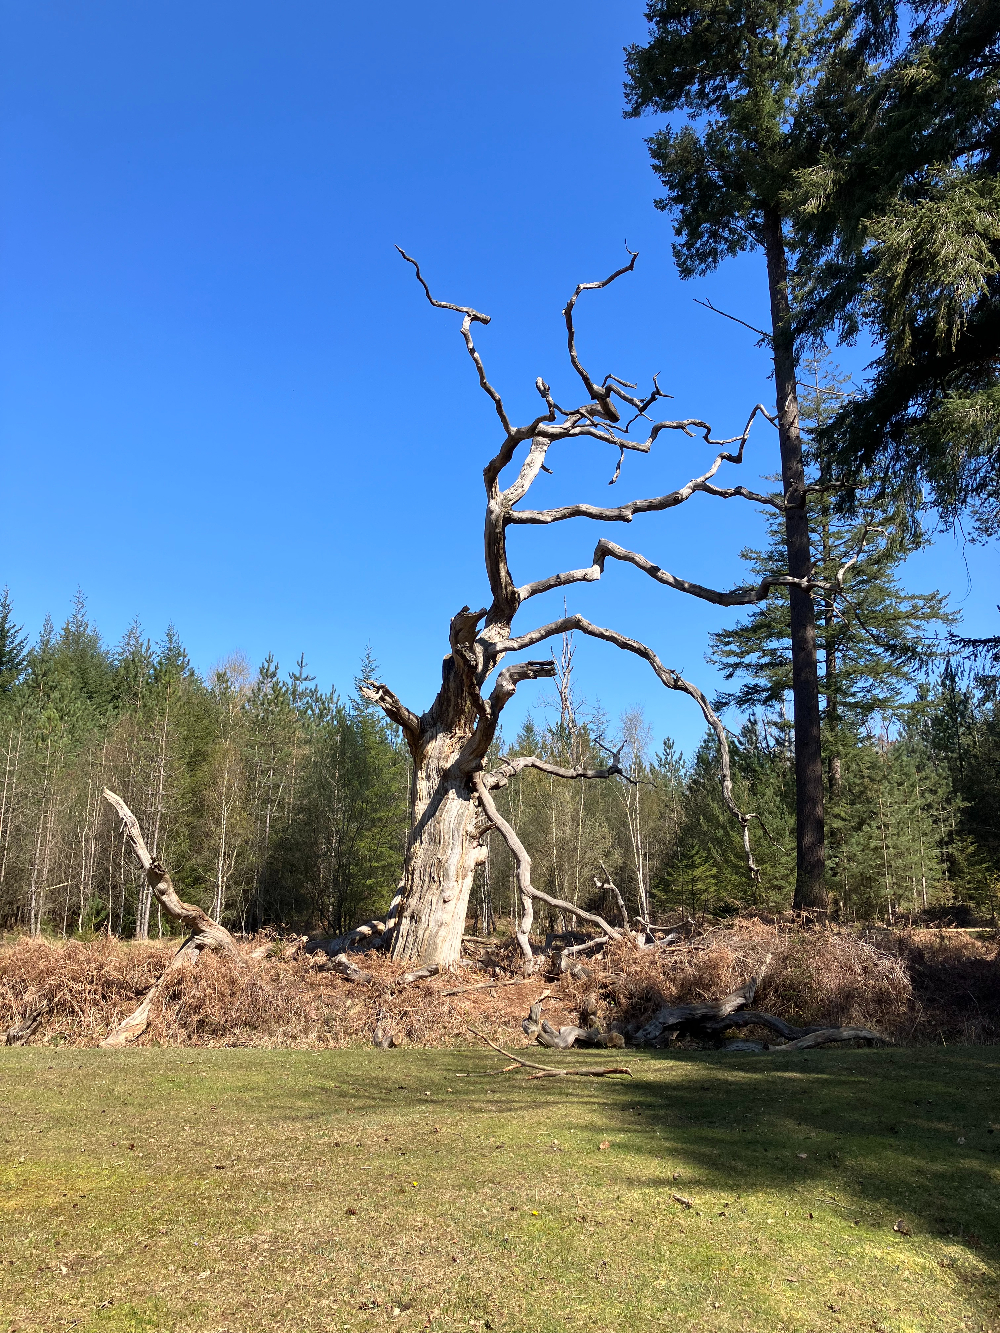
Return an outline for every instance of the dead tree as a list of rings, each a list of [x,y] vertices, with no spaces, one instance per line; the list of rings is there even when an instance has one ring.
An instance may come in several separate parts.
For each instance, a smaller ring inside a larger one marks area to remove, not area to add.
[[[121,1023],[101,1044],[105,1047],[122,1046],[135,1039],[146,1029],[153,1003],[179,968],[194,965],[202,951],[217,951],[238,959],[241,955],[230,933],[198,907],[181,901],[164,866],[149,853],[137,819],[121,797],[105,788],[102,794],[119,814],[136,856],[143,868],[149,888],[164,912],[172,919],[181,923],[190,933],[156,983],[146,994],[138,1008]]]
[[[510,759],[489,773],[483,765],[503,710],[521,683],[555,675],[554,660],[504,660],[574,630],[644,659],[663,686],[686,694],[697,704],[719,741],[722,792],[726,805],[741,827],[750,872],[756,874],[748,832],[754,815],[741,812],[733,797],[726,731],[702,692],[666,665],[650,647],[614,629],[602,627],[575,613],[517,634],[512,625],[520,608],[540,593],[601,579],[608,558],[629,564],[664,585],[725,606],[760,602],[773,587],[803,583],[786,577],[766,578],[758,587],[719,592],[673,576],[641,555],[601,537],[589,565],[518,585],[508,565],[507,531],[519,525],[546,525],[581,517],[604,523],[630,523],[637,515],[668,511],[698,494],[783,508],[782,498],[714,482],[722,464],[740,465],[756,415],[774,418],[757,404],[740,436],[717,441],[707,422],[695,419],[651,421],[646,412],[665,395],[655,380],[649,394],[639,397],[634,386],[610,374],[596,381],[579,360],[573,314],[581,293],[604,288],[633,269],[636,257],[603,281],[579,284],[564,309],[569,360],[587,395],[580,405],[562,408],[541,376],[535,385],[545,408],[530,423],[512,425],[499,392],[491,385],[473,338],[473,325],[488,325],[489,315],[435,299],[415,260],[401,251],[434,307],[462,314],[461,332],[482,388],[494,405],[503,435],[498,450],[485,466],[485,564],[492,602],[476,611],[465,606],[452,618],[440,689],[429,710],[418,716],[381,682],[365,682],[361,692],[401,728],[413,760],[411,824],[400,891],[385,921],[372,924],[368,934],[382,935],[396,960],[422,965],[456,963],[475,869],[486,857],[486,834],[497,829],[515,856],[523,911],[516,935],[529,967],[533,902],[539,900],[596,925],[610,939],[620,938],[620,930],[595,914],[543,893],[532,884],[530,857],[511,826],[498,811],[492,793],[520,770],[530,766],[570,781],[606,778],[622,772],[616,758],[601,770],[563,769],[532,756]],[[626,451],[646,455],[664,430],[700,439],[713,451],[707,467],[677,490],[612,507],[580,503],[540,510],[520,507],[554,446],[581,439],[599,440],[620,452],[612,483],[618,480]],[[628,433],[636,422],[650,423],[642,440]],[[508,482],[502,479],[509,466],[517,470]]]

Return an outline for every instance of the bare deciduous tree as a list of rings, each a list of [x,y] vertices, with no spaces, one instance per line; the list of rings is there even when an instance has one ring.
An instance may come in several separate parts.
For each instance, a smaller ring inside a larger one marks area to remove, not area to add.
[[[475,867],[485,859],[487,833],[496,828],[516,858],[523,913],[517,935],[529,966],[532,901],[539,899],[596,924],[613,939],[620,932],[601,918],[541,892],[531,884],[531,861],[515,832],[498,811],[490,793],[512,777],[511,761],[488,773],[483,766],[503,710],[522,682],[555,675],[554,660],[504,660],[573,630],[645,659],[663,686],[687,694],[698,706],[719,740],[721,784],[727,806],[741,825],[750,869],[755,874],[748,829],[754,816],[740,811],[733,796],[726,732],[701,690],[668,667],[645,644],[575,613],[516,635],[512,623],[523,604],[545,591],[600,579],[608,557],[631,564],[663,584],[722,605],[746,604],[763,599],[772,586],[802,582],[783,577],[765,580],[759,587],[720,592],[674,577],[640,555],[601,537],[589,565],[518,586],[509,568],[507,530],[520,524],[545,525],[579,517],[607,523],[630,522],[636,515],[670,510],[699,493],[725,499],[737,497],[781,509],[781,497],[754,493],[743,486],[721,487],[713,480],[724,463],[739,465],[756,415],[774,419],[757,404],[740,436],[716,441],[707,422],[696,419],[656,421],[642,440],[628,432],[664,394],[656,382],[646,397],[636,396],[635,386],[610,375],[596,382],[582,364],[577,349],[573,313],[582,292],[602,289],[634,268],[636,257],[601,282],[579,284],[564,309],[569,359],[588,396],[580,406],[560,408],[542,377],[535,382],[545,410],[525,425],[512,425],[500,394],[489,381],[471,330],[491,318],[479,311],[435,299],[416,261],[402,251],[432,306],[462,314],[461,333],[484,391],[492,400],[504,437],[486,467],[485,563],[492,603],[474,612],[466,605],[452,619],[440,690],[430,708],[419,717],[382,683],[366,681],[362,692],[401,728],[413,759],[412,824],[400,888],[386,921],[373,926],[385,935],[395,960],[447,966],[457,961]],[[716,451],[707,469],[674,491],[612,507],[579,503],[543,510],[519,508],[555,445],[585,437],[619,449],[617,482],[625,452],[648,453],[663,430],[700,438]],[[601,770],[559,769],[534,757],[514,760],[517,769],[533,766],[568,780],[603,778],[622,773],[616,759]],[[505,487],[500,478],[527,446],[513,479]],[[631,418],[622,425],[622,409],[632,409]]]

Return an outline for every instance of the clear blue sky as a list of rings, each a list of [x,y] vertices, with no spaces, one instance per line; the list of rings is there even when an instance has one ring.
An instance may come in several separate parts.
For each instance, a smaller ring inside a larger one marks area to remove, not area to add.
[[[117,639],[135,615],[155,639],[172,620],[200,669],[239,649],[255,663],[272,650],[287,669],[302,650],[321,683],[347,689],[368,641],[389,684],[418,711],[434,696],[451,613],[483,602],[481,468],[498,440],[493,410],[478,390],[452,315],[430,309],[392,244],[418,255],[437,295],[493,315],[478,339],[490,373],[518,419],[536,410],[535,375],[571,397],[559,311],[576,282],[605,276],[632,246],[642,252],[634,275],[586,301],[579,318],[581,349],[592,370],[644,381],[657,370],[678,414],[704,416],[728,434],[739,430],[753,402],[772,399],[766,356],[742,330],[692,304],[702,295],[758,323],[766,311],[760,260],[738,260],[703,282],[679,283],[642,138],[651,124],[621,119],[622,46],[645,35],[639,1],[349,6],[322,0],[88,0],[6,0],[2,5],[0,395],[5,491],[0,580],[9,582],[18,617],[35,633],[47,611],[61,622],[79,585],[106,637]],[[650,642],[665,660],[709,690],[718,680],[703,660],[707,633],[727,615],[615,566],[600,586],[570,589],[569,607]],[[676,512],[635,521],[626,540],[669,569],[701,582],[728,587],[741,578],[740,547],[759,539],[760,519],[748,504],[697,498]],[[606,488],[616,457],[603,446],[564,447],[535,493],[543,502],[657,494],[703,468],[705,446],[666,438],[650,458],[630,457],[614,493]],[[702,730],[692,704],[665,694],[645,668],[603,645],[580,646],[579,686],[611,712],[642,702],[658,736],[671,732],[689,750]],[[971,633],[995,632],[995,553],[947,542],[911,562],[909,584],[951,590]],[[589,562],[597,529],[580,521],[512,536],[518,581]],[[776,471],[775,439],[767,425],[755,433],[748,473]],[[562,599],[522,612],[520,627],[559,613]],[[542,689],[526,685],[516,715]]]

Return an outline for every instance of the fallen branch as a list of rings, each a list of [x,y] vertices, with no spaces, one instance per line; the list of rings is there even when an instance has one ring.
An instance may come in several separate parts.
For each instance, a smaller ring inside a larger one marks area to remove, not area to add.
[[[122,1021],[117,1028],[102,1041],[102,1047],[114,1047],[124,1045],[138,1037],[147,1027],[153,1002],[168,983],[174,972],[183,967],[194,965],[202,951],[219,951],[243,963],[242,957],[230,933],[199,907],[180,900],[163,865],[150,854],[135,816],[121,797],[105,788],[102,794],[120,816],[137,858],[145,871],[148,884],[164,912],[172,919],[179,922],[191,932],[136,1010]]]
[[[768,1028],[788,1040],[793,1040],[823,1029],[816,1027],[797,1027],[776,1016],[753,1010],[745,1010],[714,1020],[706,1021],[703,1025],[707,1032],[720,1033],[736,1028],[760,1026]]]
[[[594,1047],[621,1048],[625,1045],[624,1039],[620,1033],[602,1031],[598,1026],[586,1027],[566,1025],[556,1030],[546,1021],[542,1021],[535,1035],[539,1044],[551,1049],[567,1050],[578,1044]]]
[[[422,968],[415,971],[405,973],[400,979],[399,984],[405,986],[412,984],[416,981],[426,979],[438,974],[441,970],[439,965],[435,964],[428,967]]]
[[[751,1003],[762,980],[772,956],[768,955],[757,974],[742,987],[717,1001],[675,1006],[663,1006],[633,1037],[633,1045],[652,1045],[669,1029],[705,1024],[706,1020],[722,1019]]]
[[[374,979],[371,974],[357,967],[345,952],[318,966],[316,971],[335,971],[351,982],[371,983]]]
[[[579,945],[567,946],[559,951],[560,960],[565,960],[590,951],[603,945],[608,942],[608,936],[600,935],[595,938]],[[561,971],[568,971],[568,963],[566,967],[560,966]]]
[[[482,1033],[470,1026],[469,1030],[494,1050],[518,1066],[538,1071],[533,1077],[559,1077],[568,1076],[591,1077],[603,1077],[616,1074],[622,1074],[632,1077],[631,1070],[627,1067],[622,1066],[582,1069],[563,1069],[542,1065],[522,1059],[511,1052],[505,1050],[494,1043]]]
[[[828,1044],[853,1040],[861,1040],[881,1044],[893,1044],[889,1038],[863,1028],[845,1027],[820,1029],[783,1044],[770,1048],[770,1053],[805,1050]]]
[[[302,946],[307,954],[323,952],[332,957],[341,954],[352,945],[361,940],[383,935],[387,928],[387,923],[379,920],[373,920],[356,927],[340,936],[327,939],[309,940]]]

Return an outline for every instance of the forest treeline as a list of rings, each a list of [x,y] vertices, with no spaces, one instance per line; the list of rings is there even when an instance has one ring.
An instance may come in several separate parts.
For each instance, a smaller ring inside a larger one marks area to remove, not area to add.
[[[203,677],[194,669],[173,629],[155,646],[134,625],[116,647],[105,645],[80,595],[61,630],[48,623],[30,646],[4,593],[0,610],[0,925],[6,929],[145,937],[167,932],[102,791],[106,785],[124,796],[183,893],[233,928],[338,932],[385,908],[398,883],[408,826],[410,758],[395,729],[353,692],[321,691],[302,661],[285,673],[271,656],[255,670],[235,657]],[[738,800],[758,815],[752,835],[760,882],[748,875],[738,830],[721,801],[714,737],[686,761],[668,739],[657,746],[639,709],[613,721],[574,697],[571,640],[564,641],[551,709],[539,708],[496,755],[533,753],[566,767],[601,768],[619,748],[623,777],[569,783],[526,769],[495,797],[532,854],[534,882],[552,895],[615,914],[620,892],[630,912],[646,919],[669,910],[720,915],[748,908],[780,910],[790,905],[794,884],[794,774],[789,725],[782,712],[780,671],[769,700],[764,677],[738,701],[751,710],[732,746]],[[1000,883],[1000,841],[996,829],[1000,743],[997,675],[949,660],[922,681],[896,665],[890,690],[882,672],[881,711],[850,706],[850,634],[837,644],[844,679],[839,710],[827,704],[829,881],[836,909],[844,919],[883,919],[966,906],[981,917],[995,914]],[[510,855],[495,834],[470,907],[478,931],[505,930],[519,907]],[[717,660],[741,647],[738,637],[782,632],[751,620],[716,637]],[[539,915],[539,929],[572,924]],[[365,658],[358,679],[370,677],[375,665]]]

